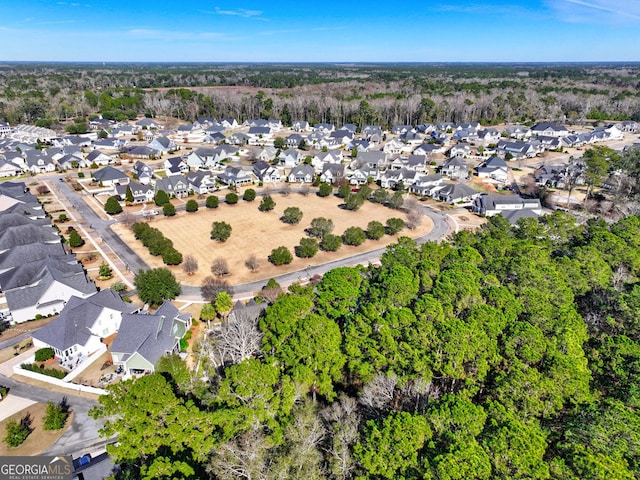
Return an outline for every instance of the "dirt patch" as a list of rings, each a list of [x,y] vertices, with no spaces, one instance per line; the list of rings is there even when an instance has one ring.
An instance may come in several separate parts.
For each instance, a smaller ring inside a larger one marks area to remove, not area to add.
[[[46,411],[46,404],[42,403],[37,403],[13,415],[0,423],[0,456],[8,455],[11,456],[31,456],[39,454],[48,448],[59,439],[72,423],[73,419],[73,412],[70,413],[65,425],[62,429],[54,431],[47,431],[42,428],[44,418]],[[27,414],[31,415],[31,425],[32,431],[23,444],[17,447],[13,448],[8,447],[4,441],[6,427],[6,423],[10,420],[20,421],[22,417]]]
[[[258,210],[259,201],[249,202],[240,201],[236,206],[222,205],[216,209],[201,208],[198,212],[192,213],[181,212],[173,218],[160,217],[152,220],[151,225],[173,241],[175,248],[185,255],[190,254],[196,257],[199,267],[198,272],[191,276],[184,274],[180,266],[170,267],[181,284],[201,285],[204,278],[210,274],[211,261],[220,257],[227,259],[230,273],[225,279],[233,285],[265,279],[288,272],[300,270],[309,265],[317,265],[383,247],[396,241],[398,236],[386,236],[378,241],[367,240],[359,247],[343,246],[336,252],[320,252],[311,259],[295,258],[289,266],[274,267],[266,259],[274,248],[285,245],[293,253],[301,238],[307,237],[304,231],[314,217],[324,217],[333,220],[335,227],[333,233],[340,235],[349,227],[356,226],[365,229],[369,221],[376,220],[385,223],[388,218],[394,217],[405,218],[405,214],[367,201],[356,213],[341,209],[342,199],[335,197],[320,198],[312,194],[305,196],[294,194],[286,196],[275,194],[276,209],[270,212],[262,212]],[[152,257],[126,226],[118,224],[111,228],[152,267],[164,267],[161,257]],[[225,221],[233,227],[231,237],[224,244],[210,239],[212,221]],[[303,211],[304,216],[299,225],[287,225],[279,220],[286,207],[297,206]],[[427,234],[433,227],[432,221],[425,216],[420,226],[414,230],[403,230],[400,234],[415,237]],[[261,261],[260,268],[255,272],[249,271],[244,263],[252,253]]]

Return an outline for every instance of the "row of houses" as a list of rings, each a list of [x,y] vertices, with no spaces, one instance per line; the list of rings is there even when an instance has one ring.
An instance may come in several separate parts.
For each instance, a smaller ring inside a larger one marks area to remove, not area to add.
[[[74,256],[65,251],[59,234],[53,227],[42,206],[28,190],[24,182],[2,182],[0,186],[0,311],[14,323],[20,323],[42,316],[47,316],[59,313],[73,295],[84,298],[96,292],[96,287],[87,277],[84,269]]]

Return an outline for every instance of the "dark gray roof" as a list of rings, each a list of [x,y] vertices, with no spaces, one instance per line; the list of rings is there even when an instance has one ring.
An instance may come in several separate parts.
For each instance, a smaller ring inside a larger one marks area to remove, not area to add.
[[[11,212],[9,213],[5,213],[0,215],[0,233],[8,229],[8,228],[15,227],[21,225],[28,225],[28,224],[40,226],[42,227],[45,226],[51,227],[51,223],[49,219],[32,219],[22,214],[15,212]]]
[[[233,308],[229,313],[228,318],[229,321],[237,320],[241,317],[244,318],[248,318],[257,321],[261,314],[265,311],[267,307],[266,303],[257,304],[253,298],[246,304],[242,303],[241,301],[237,301]]]
[[[530,209],[522,209],[518,210],[505,211],[501,213],[511,224],[515,224],[519,219],[524,218],[532,218],[536,219],[539,218],[539,214]]]
[[[117,169],[111,166],[106,166],[94,172],[93,176],[96,181],[108,181],[117,180],[125,178],[129,178],[124,173]]]
[[[60,236],[53,229],[33,224],[25,224],[16,226],[0,233],[0,252],[20,245],[25,245],[35,243],[57,243],[61,242]]]
[[[34,285],[22,287],[6,291],[5,294],[10,311],[11,310],[21,309],[38,304],[44,294],[54,282],[60,283],[82,294],[88,294],[96,291],[95,285],[87,280],[84,272],[78,273],[65,274],[54,270],[47,270],[41,279]]]
[[[56,244],[34,243],[30,244],[17,246],[6,251],[7,252],[0,253],[0,270],[4,270],[18,266],[24,263],[26,258],[35,261],[51,256],[61,256],[65,255],[64,249],[61,243]]]
[[[0,288],[5,291],[11,289],[17,288],[33,284],[45,275],[49,271],[56,271],[62,274],[84,273],[83,266],[77,262],[73,256],[69,255],[63,256],[49,257],[25,263],[0,274]]]

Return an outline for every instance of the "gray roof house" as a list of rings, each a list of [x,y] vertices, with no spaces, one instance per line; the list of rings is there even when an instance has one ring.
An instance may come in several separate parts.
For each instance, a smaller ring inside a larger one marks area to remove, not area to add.
[[[111,346],[111,352],[114,363],[122,366],[125,372],[125,378],[138,374],[154,371],[157,363],[163,355],[178,353],[180,340],[191,326],[191,314],[182,314],[170,303],[166,302],[152,315],[132,314],[123,314],[118,334]]]
[[[325,182],[331,184],[338,183],[345,178],[345,165],[340,163],[326,163],[323,167],[322,172],[320,176],[320,181]]]
[[[440,188],[433,193],[433,197],[439,200],[449,203],[468,203],[474,200],[481,193],[466,185],[461,183],[456,183],[454,184],[448,184],[441,188]]]
[[[154,188],[155,193],[161,190],[168,194],[170,196],[174,196],[179,198],[187,196],[189,192],[189,183],[185,176],[181,175],[175,175],[173,176],[169,176],[165,178],[161,178],[156,180]]]
[[[49,226],[47,227],[32,223],[28,224],[15,226],[4,231],[0,232],[0,253],[15,247],[35,243],[42,243],[57,244],[61,243],[61,238],[53,228]]]
[[[130,179],[126,174],[115,168],[110,166],[107,166],[92,173],[96,182],[102,183],[103,186],[111,186],[117,184],[128,184]]]
[[[492,157],[476,168],[477,173],[479,178],[483,178],[489,181],[494,181],[500,183],[506,183],[508,179],[508,167],[504,159],[497,157]]]
[[[262,161],[257,161],[253,166],[253,172],[256,177],[261,181],[265,183],[268,182],[273,183],[281,181],[282,177],[281,171],[276,167],[266,162]]]
[[[127,188],[130,188],[134,199],[133,204],[145,203],[153,201],[155,193],[152,186],[132,181],[127,185],[115,185],[116,196],[122,201],[125,201]]]
[[[516,194],[506,195],[498,195],[482,194],[474,200],[473,207],[473,211],[482,215],[491,216],[501,214],[513,224],[520,218],[526,217],[535,218],[542,214],[542,207],[539,199],[525,199]],[[522,215],[523,211],[528,211],[526,215]]]
[[[62,242],[52,244],[42,243],[35,243],[17,246],[0,253],[0,273],[19,266],[23,264],[27,258],[33,261],[44,259],[50,257],[66,256]]]
[[[33,334],[34,345],[39,348],[52,347],[56,356],[67,362],[73,357],[77,358],[88,356],[104,347],[102,339],[116,333],[120,327],[123,313],[130,314],[137,311],[138,307],[125,303],[116,292],[109,289],[105,289],[86,298],[72,296],[62,310],[59,317]]]
[[[443,175],[453,179],[466,179],[468,176],[468,166],[461,158],[457,157],[453,157],[446,161],[441,168],[440,173]]]
[[[172,157],[165,160],[164,165],[165,173],[167,176],[180,175],[184,174],[190,170],[183,158],[179,157]]]
[[[314,179],[315,173],[314,168],[310,165],[302,164],[304,165],[299,165],[292,168],[288,176],[289,182],[292,183],[312,183]]]
[[[232,166],[227,166],[223,172],[217,175],[218,180],[219,180],[227,185],[241,186],[249,184],[253,182],[253,179],[250,174],[241,168]]]

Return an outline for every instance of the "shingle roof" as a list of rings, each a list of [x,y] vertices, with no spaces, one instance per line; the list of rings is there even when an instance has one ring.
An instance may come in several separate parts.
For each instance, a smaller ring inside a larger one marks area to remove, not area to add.
[[[27,224],[23,225],[19,225],[0,233],[0,252],[20,245],[24,245],[34,243],[58,243],[61,241],[59,235],[52,229],[33,224]]]
[[[21,265],[25,260],[27,258],[33,261],[43,259],[50,256],[65,255],[64,249],[61,243],[56,244],[34,243],[30,244],[17,246],[0,254],[0,270],[3,270]]]

